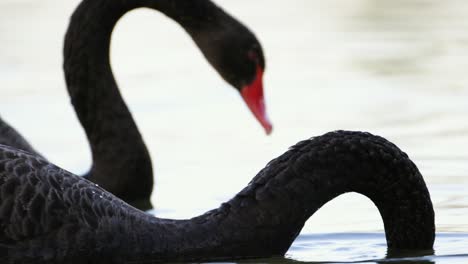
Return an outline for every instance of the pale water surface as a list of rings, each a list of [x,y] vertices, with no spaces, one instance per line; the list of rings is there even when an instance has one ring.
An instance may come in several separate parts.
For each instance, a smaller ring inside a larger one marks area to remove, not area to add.
[[[235,91],[222,81],[206,62],[182,29],[159,13],[148,10],[137,10],[125,16],[117,25],[112,46],[112,63],[123,94],[131,108],[151,152],[156,173],[156,186],[153,198],[158,216],[180,218],[192,217],[217,206],[237,193],[268,161],[284,152],[288,147],[300,140],[336,129],[363,130],[386,137],[408,153],[424,175],[432,196],[436,212],[437,236],[434,255],[426,252],[419,256],[386,261],[433,263],[468,263],[468,2],[463,0],[438,1],[434,0],[332,0],[324,1],[221,0],[216,1],[254,30],[263,44],[267,60],[267,72],[265,78],[266,99],[275,128],[273,135],[266,137]],[[68,100],[61,70],[61,48],[68,19],[78,0],[0,0],[0,114],[17,128],[50,160],[75,173],[85,173],[90,163],[88,145]],[[356,194],[346,194],[329,203],[311,218],[285,258],[261,260],[266,263],[297,261],[324,262],[385,262],[386,250],[382,221],[376,209],[368,199]]]

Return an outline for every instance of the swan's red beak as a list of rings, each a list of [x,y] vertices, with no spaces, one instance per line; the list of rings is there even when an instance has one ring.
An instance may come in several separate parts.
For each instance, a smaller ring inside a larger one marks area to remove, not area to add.
[[[265,104],[263,92],[263,83],[262,79],[263,75],[263,70],[259,67],[257,67],[256,77],[250,84],[245,86],[241,89],[241,93],[242,97],[253,114],[263,127],[268,136],[272,131],[272,125],[266,113],[266,109]]]

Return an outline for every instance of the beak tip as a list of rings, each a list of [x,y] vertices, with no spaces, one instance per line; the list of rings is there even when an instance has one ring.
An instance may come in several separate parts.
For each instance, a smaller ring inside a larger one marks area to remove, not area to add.
[[[272,131],[273,131],[273,127],[271,123],[266,123],[268,124],[264,124],[264,127],[266,135],[271,135]]]

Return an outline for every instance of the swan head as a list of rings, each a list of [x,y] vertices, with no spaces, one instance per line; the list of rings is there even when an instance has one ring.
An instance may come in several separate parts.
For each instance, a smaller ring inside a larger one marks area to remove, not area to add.
[[[213,64],[214,67],[225,80],[237,90],[254,116],[263,127],[268,136],[272,131],[272,124],[267,114],[263,88],[263,76],[265,68],[265,61],[261,45],[252,33],[248,33],[238,34],[235,40],[227,38],[227,42],[222,45],[223,49]]]
[[[263,76],[265,68],[265,61],[261,46],[257,39],[253,35],[247,36],[238,35],[237,40],[229,40],[221,46],[223,47],[218,56],[214,61],[213,66],[226,81],[237,90],[254,116],[262,126],[267,134],[272,133],[272,124],[267,114],[263,88]]]
[[[253,33],[246,27],[230,17],[222,23],[199,28],[194,32],[188,31],[208,61],[220,75],[222,78],[239,92],[250,110],[268,134],[272,132],[272,125],[267,115],[263,89],[263,76],[265,68],[265,60],[261,45]]]
[[[162,12],[173,19],[182,26],[191,37],[199,48],[206,59],[219,74],[222,78],[238,91],[255,117],[263,127],[268,135],[272,130],[272,125],[267,115],[263,91],[263,75],[265,68],[265,61],[262,49],[260,43],[254,34],[244,25],[238,20],[210,1],[149,1],[149,5]]]

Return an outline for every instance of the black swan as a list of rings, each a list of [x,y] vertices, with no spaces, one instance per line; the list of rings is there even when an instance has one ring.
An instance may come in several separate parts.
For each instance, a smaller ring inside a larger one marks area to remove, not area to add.
[[[151,263],[167,261],[203,261],[275,256],[284,254],[301,230],[306,220],[324,204],[341,194],[348,192],[361,193],[372,200],[382,216],[386,233],[387,245],[390,250],[403,249],[407,250],[432,249],[435,235],[434,212],[429,193],[422,176],[415,165],[404,152],[384,138],[361,132],[335,131],[297,143],[282,155],[272,161],[236,196],[216,209],[188,220],[161,219],[137,210],[103,189],[81,177],[76,176],[51,164],[39,157],[6,146],[0,147],[0,251],[3,262],[24,262],[95,263]]]
[[[206,0],[187,1],[175,0],[124,0],[120,1],[102,0],[83,0],[72,16],[65,39],[64,52],[64,69],[66,82],[73,106],[85,131],[91,147],[93,164],[86,177],[137,208],[144,210],[152,208],[150,198],[153,186],[153,177],[151,161],[146,147],[135,123],[127,107],[120,94],[112,72],[109,60],[109,46],[113,29],[118,20],[130,10],[141,7],[149,7],[160,11],[176,21],[188,32],[210,63],[226,81],[238,90],[253,113],[268,134],[272,131],[272,126],[266,114],[263,93],[262,77],[265,65],[261,45],[253,34],[243,25],[214,4]],[[16,147],[37,154],[23,138],[4,121],[5,133],[0,143]]]

